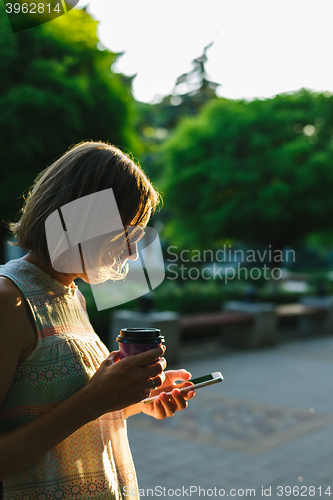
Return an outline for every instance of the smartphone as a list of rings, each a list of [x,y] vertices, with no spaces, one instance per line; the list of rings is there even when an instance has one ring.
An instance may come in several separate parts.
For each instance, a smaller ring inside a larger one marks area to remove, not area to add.
[[[181,393],[183,393],[213,384],[223,381],[223,375],[219,372],[215,372],[210,374],[189,380],[194,385],[189,386],[179,389]],[[153,401],[158,395],[152,396],[141,401],[141,403],[148,403]],[[171,392],[168,392],[167,395],[171,395]],[[177,389],[177,383],[175,387]]]

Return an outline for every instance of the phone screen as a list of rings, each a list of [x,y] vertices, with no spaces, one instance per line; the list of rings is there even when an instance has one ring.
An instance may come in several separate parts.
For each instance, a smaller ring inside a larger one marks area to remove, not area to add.
[[[208,375],[203,376],[188,380],[194,384],[196,384],[204,382],[211,380],[213,380],[214,376],[213,378],[212,374],[208,374]]]

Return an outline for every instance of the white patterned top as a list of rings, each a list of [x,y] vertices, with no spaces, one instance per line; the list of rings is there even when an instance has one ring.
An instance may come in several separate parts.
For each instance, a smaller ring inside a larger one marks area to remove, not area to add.
[[[110,353],[94,331],[87,315],[84,298],[78,288],[65,287],[33,264],[19,258],[0,267],[0,276],[9,278],[21,292],[31,309],[38,332],[38,340],[36,348],[17,368],[13,382],[0,408],[0,432],[5,432],[20,426],[48,411],[83,387]],[[82,500],[123,499],[123,487],[127,486],[126,491],[132,492],[131,500],[137,499],[137,480],[127,437],[126,421],[121,411],[106,414],[83,426],[29,467],[17,474],[3,481],[3,500],[40,500],[71,499]]]

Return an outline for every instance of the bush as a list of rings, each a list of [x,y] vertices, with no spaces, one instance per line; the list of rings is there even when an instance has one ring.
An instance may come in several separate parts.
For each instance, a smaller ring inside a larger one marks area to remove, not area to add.
[[[161,286],[154,291],[155,307],[158,309],[175,311],[188,314],[190,313],[220,310],[224,300],[241,300],[244,296],[244,285],[236,283],[225,285],[220,282],[212,280],[208,282],[203,282],[198,280],[194,281],[177,282],[169,280],[166,280]]]

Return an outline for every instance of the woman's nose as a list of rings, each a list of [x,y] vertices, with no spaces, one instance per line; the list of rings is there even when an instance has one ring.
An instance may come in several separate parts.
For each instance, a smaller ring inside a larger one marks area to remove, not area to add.
[[[134,261],[138,259],[138,250],[137,245],[136,243],[129,247],[129,251],[127,256],[126,254],[126,260],[130,260]]]

